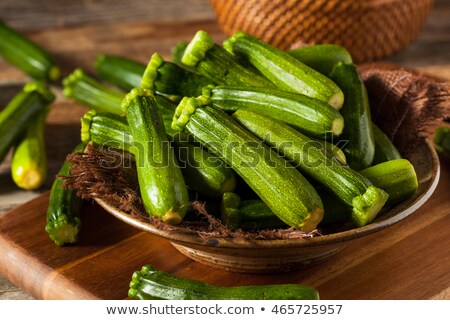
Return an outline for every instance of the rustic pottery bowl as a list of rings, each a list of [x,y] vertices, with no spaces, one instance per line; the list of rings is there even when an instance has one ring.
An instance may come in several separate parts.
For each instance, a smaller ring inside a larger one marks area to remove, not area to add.
[[[300,0],[296,1],[282,0],[210,0],[219,24],[228,36],[239,30],[249,33],[283,50],[297,47],[302,44],[333,43],[339,44],[349,50],[356,62],[366,62],[388,56],[403,49],[416,38],[425,22],[434,0]]]
[[[420,140],[417,144],[415,151],[409,155],[409,159],[414,166],[418,177],[419,185],[418,193],[408,199],[380,213],[378,217],[370,224],[363,227],[330,234],[326,234],[310,238],[304,238],[284,240],[236,240],[220,238],[210,238],[206,240],[200,236],[189,234],[181,234],[159,229],[153,225],[130,215],[101,200],[95,200],[107,211],[121,220],[137,228],[169,240],[179,251],[194,260],[213,267],[225,269],[230,271],[258,273],[288,271],[305,267],[319,263],[331,257],[346,246],[353,239],[360,238],[395,224],[413,213],[426,202],[436,188],[439,179],[440,171],[438,157],[432,145],[425,140]]]

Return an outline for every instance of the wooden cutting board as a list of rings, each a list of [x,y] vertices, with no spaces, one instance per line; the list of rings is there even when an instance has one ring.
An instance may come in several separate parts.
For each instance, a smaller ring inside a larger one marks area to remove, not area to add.
[[[56,247],[48,238],[44,230],[48,197],[47,193],[11,211],[0,218],[0,271],[14,283],[41,299],[126,299],[131,274],[145,264],[152,264],[157,268],[180,276],[225,286],[278,283],[303,283],[316,287],[324,299],[450,299],[450,159],[441,158],[442,174],[440,182],[434,194],[421,209],[400,223],[362,239],[354,240],[339,254],[323,264],[299,271],[282,274],[254,275],[233,273],[204,266],[185,257],[172,247],[168,241],[137,230],[116,219],[95,204],[85,203],[82,214],[83,227],[78,245],[61,248]]]

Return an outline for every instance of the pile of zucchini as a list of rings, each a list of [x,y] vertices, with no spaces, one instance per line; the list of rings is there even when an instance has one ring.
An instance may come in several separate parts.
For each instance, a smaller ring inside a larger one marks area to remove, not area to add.
[[[409,160],[403,159],[385,134],[371,122],[370,109],[365,87],[348,52],[338,45],[319,45],[283,52],[252,36],[239,31],[220,46],[205,31],[198,31],[189,43],[181,43],[174,49],[173,61],[167,61],[155,52],[147,65],[116,56],[100,55],[95,62],[99,77],[110,84],[104,84],[89,76],[79,69],[64,79],[64,95],[92,108],[82,119],[82,141],[124,150],[134,156],[142,201],[148,214],[170,224],[178,224],[183,220],[191,201],[188,190],[192,190],[208,201],[220,203],[220,219],[231,229],[255,230],[291,227],[307,232],[313,231],[320,225],[348,221],[359,227],[369,224],[386,204],[391,205],[412,195],[418,188],[416,173]]]
[[[32,190],[40,188],[46,180],[47,172],[47,161],[45,151],[44,133],[45,121],[51,105],[55,98],[46,82],[56,80],[59,76],[59,68],[49,54],[37,45],[1,21],[0,22],[0,57],[23,71],[36,80],[25,85],[21,91],[17,93],[0,113],[0,162],[2,162],[10,149],[14,149],[11,165],[11,176],[18,187],[27,190]]]

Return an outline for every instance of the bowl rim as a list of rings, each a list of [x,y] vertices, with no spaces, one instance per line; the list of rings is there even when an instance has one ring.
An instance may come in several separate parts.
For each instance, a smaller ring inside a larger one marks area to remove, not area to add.
[[[426,139],[421,139],[418,144],[422,143],[429,153],[432,165],[430,171],[431,177],[427,183],[426,189],[414,199],[410,205],[398,213],[384,219],[377,220],[365,226],[351,229],[330,234],[313,237],[289,239],[234,239],[214,237],[203,238],[195,234],[184,234],[159,229],[150,223],[141,220],[128,214],[98,198],[93,198],[100,206],[115,217],[132,226],[155,235],[166,239],[177,244],[192,246],[207,246],[233,249],[237,248],[241,249],[274,248],[311,247],[343,242],[370,234],[390,226],[402,220],[410,215],[422,206],[431,196],[435,190],[438,184],[440,175],[440,169],[439,158],[431,142]]]

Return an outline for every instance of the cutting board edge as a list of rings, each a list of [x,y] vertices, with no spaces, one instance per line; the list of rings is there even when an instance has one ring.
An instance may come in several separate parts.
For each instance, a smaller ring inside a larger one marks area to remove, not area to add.
[[[31,258],[25,255],[23,248],[16,245],[0,227],[0,257],[0,273],[15,285],[26,291],[35,298],[48,300],[71,299],[101,299],[88,291],[82,288],[62,275],[57,270],[53,270],[49,267],[45,266],[34,258]],[[8,215],[20,213],[21,209],[26,204],[23,204],[6,213],[0,217],[0,226],[2,221]],[[45,278],[44,286],[33,286],[33,280]],[[64,292],[54,289],[58,286],[71,289]],[[25,271],[34,275],[25,277],[21,276]],[[27,266],[23,269],[19,269],[14,266],[18,265]]]

